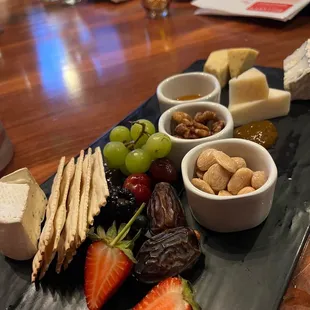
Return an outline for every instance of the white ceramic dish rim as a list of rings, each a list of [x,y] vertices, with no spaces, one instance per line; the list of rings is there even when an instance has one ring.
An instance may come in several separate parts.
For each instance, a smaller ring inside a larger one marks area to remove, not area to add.
[[[203,198],[211,199],[220,201],[221,200],[231,200],[242,199],[248,197],[255,196],[265,191],[273,185],[277,178],[277,168],[270,154],[265,148],[258,144],[254,142],[248,140],[233,138],[228,139],[220,140],[206,142],[208,143],[201,144],[195,147],[186,154],[183,159],[181,165],[181,169],[183,177],[183,180],[187,188],[188,188],[193,192],[199,196]],[[271,171],[265,184],[261,187],[253,192],[242,195],[236,196],[219,196],[211,194],[206,193],[200,190],[193,185],[190,181],[188,174],[183,172],[187,170],[186,166],[187,167],[189,160],[193,155],[197,151],[204,148],[208,147],[212,147],[212,144],[218,143],[223,144],[227,143],[230,144],[234,144],[235,142],[247,144],[251,145],[255,149],[259,149],[265,154],[267,159],[270,163],[271,167]]]
[[[158,124],[159,131],[168,135],[172,142],[176,142],[181,144],[192,143],[197,140],[201,143],[210,141],[210,142],[217,139],[221,139],[221,136],[225,135],[231,128],[234,128],[233,119],[231,114],[228,109],[224,106],[218,103],[209,102],[205,101],[197,101],[199,102],[194,102],[190,104],[191,107],[196,107],[197,105],[197,110],[201,108],[207,109],[211,107],[214,110],[220,111],[225,117],[224,122],[225,120],[225,127],[219,132],[213,135],[204,138],[194,139],[184,139],[175,137],[170,134],[165,130],[165,126],[166,122],[171,122],[171,116],[173,112],[181,110],[185,107],[189,106],[189,103],[183,103],[171,108],[167,110],[160,116]]]
[[[198,101],[196,100],[206,100],[213,96],[215,96],[218,92],[221,93],[221,87],[219,82],[216,77],[210,74],[203,72],[191,72],[187,73],[184,73],[173,75],[165,79],[161,82],[160,83],[157,88],[157,95],[161,96],[163,100],[167,101],[170,104],[178,105],[183,103],[184,102],[189,103],[193,102],[193,103]],[[196,99],[190,100],[181,101],[168,98],[163,94],[162,89],[164,85],[165,84],[172,80],[185,75],[188,76],[196,76],[196,75],[200,76],[204,76],[210,78],[215,85],[214,90],[208,94],[202,97]]]

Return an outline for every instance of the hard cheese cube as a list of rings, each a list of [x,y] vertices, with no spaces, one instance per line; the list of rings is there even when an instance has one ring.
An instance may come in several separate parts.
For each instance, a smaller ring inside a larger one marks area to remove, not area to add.
[[[284,88],[291,92],[292,98],[293,100],[297,99],[306,100],[310,99],[310,86],[309,88],[310,80],[310,38],[304,44],[291,55],[287,57],[284,61]]]
[[[229,79],[228,57],[227,49],[223,49],[225,50],[220,50],[212,52],[209,56],[204,66],[204,71],[213,75],[218,79],[221,86],[222,87],[224,87],[227,83]]]
[[[238,78],[231,79],[229,83],[229,108],[237,104],[240,104],[248,102],[260,100],[267,99],[269,94],[269,89],[266,77],[263,73],[256,69],[253,68],[241,74]]]
[[[232,115],[234,122],[234,126],[239,126],[255,121],[259,121],[287,115],[289,113],[291,96],[289,92],[275,89],[270,89],[268,99],[250,102],[235,105],[229,109]]]
[[[27,169],[21,169],[5,177],[0,180],[0,252],[13,259],[20,260],[26,260],[32,258],[35,254],[37,250],[37,245],[41,230],[41,223],[44,217],[46,205],[46,198],[44,193],[35,181]]]
[[[254,64],[259,53],[258,51],[250,48],[236,48],[232,49],[228,49],[228,57],[229,69],[231,78],[237,77],[238,76],[249,69],[253,67]]]

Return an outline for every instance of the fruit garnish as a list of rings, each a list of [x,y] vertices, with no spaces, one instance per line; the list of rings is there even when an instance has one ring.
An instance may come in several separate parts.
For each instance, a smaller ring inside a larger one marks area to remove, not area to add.
[[[142,173],[146,172],[149,168],[151,164],[152,160],[149,154],[149,153],[144,150],[140,149],[136,149],[132,151],[131,151],[126,157],[125,161],[126,167],[130,173],[134,174],[135,173]]]
[[[145,145],[145,150],[149,153],[152,158],[161,158],[165,157],[170,153],[172,145],[169,136],[166,135],[162,133],[158,132],[150,136]]]
[[[126,188],[132,192],[133,193],[138,204],[140,204],[143,202],[147,203],[151,196],[151,179],[145,174],[140,173],[142,174],[133,174],[126,178],[125,182],[124,183],[124,188]]]
[[[139,148],[143,145],[145,144],[149,137],[150,136],[156,132],[155,127],[149,120],[143,119],[141,119],[134,122],[132,122],[131,130],[130,131],[132,139],[135,140],[135,148]]]
[[[110,195],[107,199],[107,204],[105,208],[106,209],[107,208],[111,209],[109,213],[114,217],[116,221],[121,222],[126,222],[133,216],[136,206],[136,200],[133,193],[128,189],[120,187],[121,186],[113,186],[111,187],[110,188]]]
[[[129,152],[128,148],[121,142],[110,142],[105,145],[103,152],[104,156],[109,168],[120,168],[123,164],[124,166],[126,156]]]
[[[124,187],[128,188],[127,187],[127,185],[132,184],[142,184],[148,187],[149,188],[151,188],[151,179],[146,174],[142,173],[136,173],[138,174],[133,174],[127,177],[124,183]]]
[[[152,191],[146,186],[142,184],[128,184],[127,183],[126,188],[132,192],[135,197],[137,203],[140,204],[144,202],[147,203],[149,200],[152,194]]]
[[[164,280],[157,285],[145,296],[143,300],[134,307],[133,310],[193,310],[197,310],[201,309],[195,300],[193,295],[193,291],[189,283],[185,280],[179,277],[174,277],[172,278],[168,278]]]
[[[177,171],[172,162],[172,161],[167,158],[160,158],[155,160],[154,160],[151,165],[149,170],[151,177],[156,183],[161,182],[163,182],[172,183],[177,181],[178,174],[177,176]]]
[[[112,141],[116,141],[125,143],[131,141],[131,137],[130,132],[128,128],[124,126],[116,126],[116,127],[112,129],[109,136],[111,142]]]
[[[109,298],[114,294],[131,272],[132,266],[136,262],[132,252],[135,241],[139,238],[140,233],[139,231],[132,240],[124,240],[128,233],[132,224],[143,210],[146,204],[142,204],[135,214],[127,224],[121,224],[117,232],[115,222],[106,233],[103,228],[99,226],[95,234],[94,227],[89,231],[88,236],[93,242],[88,248],[85,266],[84,277],[84,290],[88,308],[92,310],[100,309]]]

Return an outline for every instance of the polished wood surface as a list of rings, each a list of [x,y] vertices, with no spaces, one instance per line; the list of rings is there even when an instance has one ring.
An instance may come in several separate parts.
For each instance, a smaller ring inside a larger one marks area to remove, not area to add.
[[[19,168],[27,166],[39,182],[44,182],[55,170],[59,159],[63,154],[69,157],[75,155],[153,94],[158,83],[168,76],[182,71],[196,60],[206,58],[212,50],[228,47],[249,46],[260,50],[258,65],[281,67],[283,59],[299,46],[309,37],[310,22],[309,13],[305,11],[291,22],[283,23],[264,20],[195,16],[193,7],[187,3],[173,3],[170,17],[163,20],[147,20],[138,0],[134,0],[124,4],[116,5],[106,2],[81,4],[73,7],[66,7],[58,4],[44,5],[37,1],[0,0],[0,68],[0,117],[15,147],[15,155],[13,160],[3,173],[8,173]]]

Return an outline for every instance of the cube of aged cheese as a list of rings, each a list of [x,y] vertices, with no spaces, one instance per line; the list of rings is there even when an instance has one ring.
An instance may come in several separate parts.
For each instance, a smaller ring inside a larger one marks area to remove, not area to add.
[[[0,179],[0,252],[13,259],[20,260],[26,260],[32,258],[35,254],[37,250],[37,245],[41,230],[41,223],[44,217],[46,205],[46,198],[44,193],[33,178],[28,170],[24,168]]]
[[[236,104],[240,104],[248,102],[266,99],[268,99],[269,89],[266,77],[263,73],[256,69],[252,68],[239,76],[239,77],[231,79],[229,82],[229,108]]]
[[[249,69],[253,67],[257,57],[259,53],[258,51],[250,48],[234,48],[228,50],[228,60],[230,75],[231,79],[238,76]]]
[[[306,100],[310,99],[310,45],[310,38],[304,44],[291,55],[287,57],[284,61],[284,88],[292,93],[292,100],[298,100],[296,99]]]
[[[273,118],[288,115],[290,108],[290,103],[291,97],[289,92],[281,90],[274,89],[270,89],[268,99],[250,102],[235,105],[229,109],[232,115],[234,122],[234,126],[239,126],[255,121],[259,121]]]
[[[227,83],[229,79],[228,57],[227,49],[222,49],[224,50],[218,50],[211,53],[208,58],[204,66],[204,71],[213,75],[218,79],[221,86],[222,87],[224,87]]]

